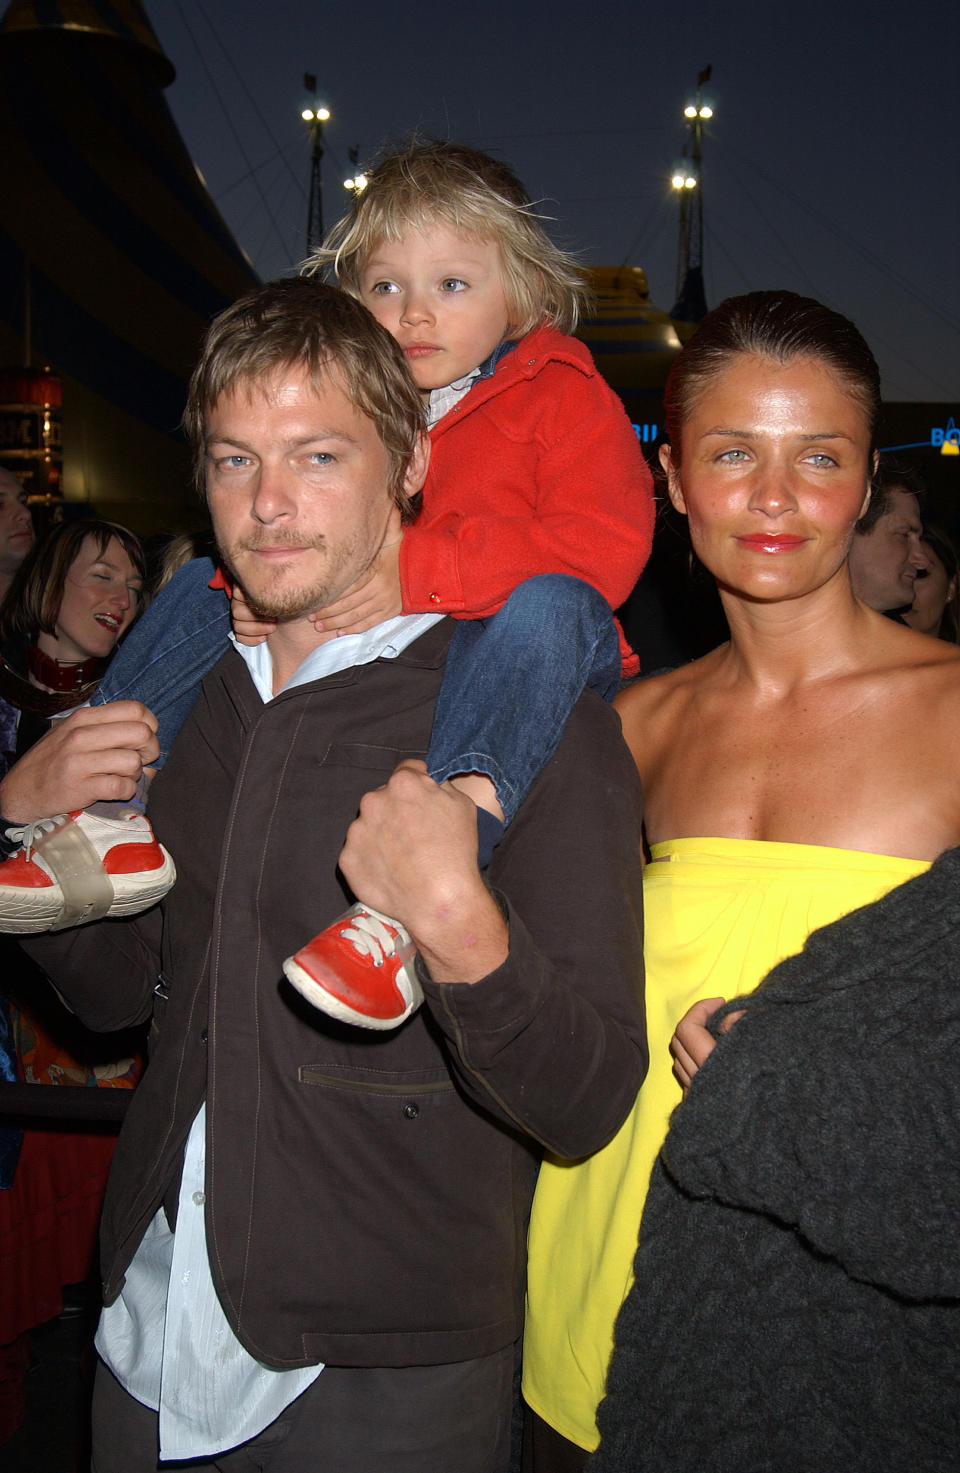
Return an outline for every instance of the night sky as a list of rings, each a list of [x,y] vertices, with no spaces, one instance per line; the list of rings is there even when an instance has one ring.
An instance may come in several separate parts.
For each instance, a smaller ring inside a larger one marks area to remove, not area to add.
[[[178,76],[165,96],[216,202],[261,276],[283,275],[304,251],[309,147],[301,113],[304,72],[317,74],[319,96],[332,111],[323,163],[325,224],[344,212],[350,148],[367,163],[381,144],[415,130],[469,141],[508,158],[555,223],[554,234],[587,262],[644,266],[655,304],[669,310],[675,297],[677,204],[668,181],[684,144],[683,110],[703,66],[714,68],[705,96],[716,110],[704,143],[705,268],[708,304],[745,289],[786,287],[816,296],[855,319],[881,362],[887,399],[960,400],[960,319],[956,7],[941,0],[914,0],[895,21],[886,7],[817,0],[804,4],[611,4],[607,0],[466,4],[441,0],[325,6],[288,0],[145,0],[149,15]]]

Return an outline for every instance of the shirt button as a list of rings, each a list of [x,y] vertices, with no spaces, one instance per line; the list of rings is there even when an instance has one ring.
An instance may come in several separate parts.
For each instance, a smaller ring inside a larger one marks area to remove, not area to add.
[[[434,604],[438,604],[440,601],[440,597],[439,593],[435,592],[431,592],[428,596],[428,601]]]
[[[411,1120],[418,1118],[419,1114],[419,1106],[413,1102],[409,1102],[403,1108],[403,1114],[406,1119]]]
[[[192,1200],[195,1205],[200,1206],[204,1205],[205,1201],[205,1192],[197,1190],[192,1195]]]

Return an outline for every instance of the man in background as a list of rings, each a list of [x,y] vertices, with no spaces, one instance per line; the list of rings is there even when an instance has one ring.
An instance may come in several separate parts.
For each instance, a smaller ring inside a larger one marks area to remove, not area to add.
[[[882,461],[874,480],[873,494],[866,512],[857,524],[849,556],[850,575],[854,593],[866,604],[879,612],[895,615],[912,607],[915,581],[929,566],[928,556],[922,544],[923,528],[921,510],[926,492],[919,474],[910,467]]]
[[[0,602],[5,597],[16,573],[35,545],[35,535],[24,489],[13,473],[0,466]]]

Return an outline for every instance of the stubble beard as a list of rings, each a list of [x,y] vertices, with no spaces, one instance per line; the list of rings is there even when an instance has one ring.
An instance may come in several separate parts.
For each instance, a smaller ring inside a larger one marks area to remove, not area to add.
[[[322,536],[306,543],[295,535],[283,536],[274,531],[260,543],[255,539],[248,538],[227,548],[221,547],[220,553],[234,583],[242,593],[255,618],[270,621],[288,621],[322,608],[341,597],[368,567],[376,554],[372,553],[360,570],[353,566],[360,540],[356,536],[331,548]],[[288,581],[287,565],[258,568],[255,586],[239,565],[243,554],[267,543],[274,547],[287,542],[293,549],[312,548],[324,555],[323,573],[306,583]]]

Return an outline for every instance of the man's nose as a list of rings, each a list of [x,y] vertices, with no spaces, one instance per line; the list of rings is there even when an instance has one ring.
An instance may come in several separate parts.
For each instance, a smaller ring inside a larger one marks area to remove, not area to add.
[[[254,518],[264,523],[270,523],[281,517],[293,515],[296,509],[296,504],[291,491],[288,474],[283,466],[261,465],[259,472],[251,510]]]
[[[911,538],[911,545],[908,560],[908,564],[919,571],[928,572],[931,565],[929,555],[924,544],[920,541],[919,537]]]

